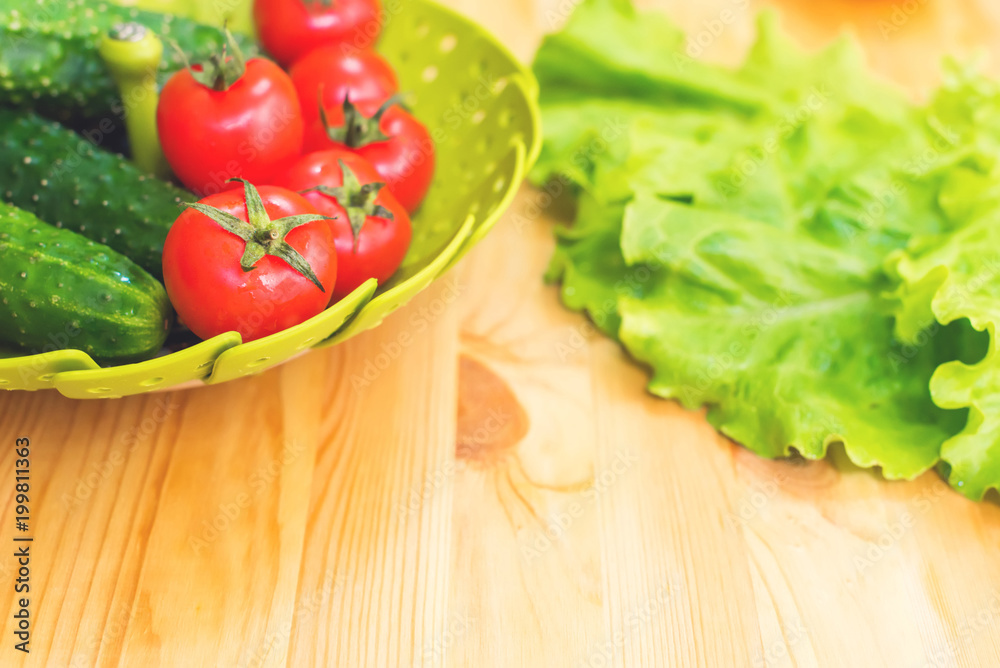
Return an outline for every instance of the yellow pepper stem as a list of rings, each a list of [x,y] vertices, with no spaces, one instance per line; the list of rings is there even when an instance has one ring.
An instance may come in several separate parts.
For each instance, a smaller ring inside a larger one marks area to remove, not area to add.
[[[158,101],[157,74],[163,54],[163,42],[151,31],[138,23],[129,23],[115,27],[101,43],[99,51],[119,89],[123,103],[124,116],[134,163],[143,170],[162,178],[168,178],[171,173],[160,146],[156,121],[156,112]]]

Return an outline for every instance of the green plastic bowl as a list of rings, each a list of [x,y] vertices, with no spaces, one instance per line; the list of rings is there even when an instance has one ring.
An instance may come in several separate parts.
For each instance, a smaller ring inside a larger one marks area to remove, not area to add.
[[[376,286],[374,279],[321,314],[300,325],[248,344],[234,331],[179,351],[139,363],[102,368],[82,351],[64,350],[28,356],[0,349],[0,388],[11,390],[55,389],[71,398],[112,398],[174,388],[220,383],[263,372],[313,348],[335,345],[374,327],[432,283],[485,236],[511,202],[542,146],[536,84],[532,74],[484,29],[456,13],[426,0],[409,0],[388,17],[377,49],[394,65],[415,115],[429,127],[437,148],[437,172],[429,195],[413,221],[414,241],[400,270],[386,285]]]

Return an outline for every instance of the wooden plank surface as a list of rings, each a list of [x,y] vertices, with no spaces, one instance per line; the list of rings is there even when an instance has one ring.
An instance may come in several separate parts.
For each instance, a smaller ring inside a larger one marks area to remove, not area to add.
[[[565,312],[540,278],[552,247],[548,198],[526,187],[497,229],[454,271],[376,330],[331,350],[315,352],[260,377],[209,388],[114,401],[75,402],[51,393],[0,393],[1,541],[14,537],[14,438],[32,438],[31,654],[13,651],[16,562],[11,548],[0,555],[0,608],[4,618],[0,665],[109,666],[895,666],[1000,666],[1000,509],[994,504],[973,504],[952,493],[935,475],[892,485],[849,465],[840,452],[824,463],[767,462],[718,437],[701,416],[643,393],[644,374],[578,316]],[[805,43],[819,46],[848,23],[864,42],[874,68],[920,94],[935,83],[938,59],[945,52],[997,54],[1000,11],[990,0],[782,0],[785,24]],[[734,62],[753,36],[752,17],[761,2],[653,0],[639,4],[666,8],[695,36],[706,30],[704,58]],[[490,26],[521,57],[529,60],[541,34],[562,22],[573,0],[451,1],[450,5]]]

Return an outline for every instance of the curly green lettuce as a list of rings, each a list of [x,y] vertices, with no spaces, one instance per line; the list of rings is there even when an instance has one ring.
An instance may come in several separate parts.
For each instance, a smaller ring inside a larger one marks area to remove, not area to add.
[[[994,140],[977,125],[1000,106],[982,86],[956,75],[928,107],[920,107],[866,71],[858,46],[846,39],[816,53],[804,53],[781,34],[772,15],[761,16],[757,41],[740,67],[728,69],[691,60],[682,33],[661,14],[637,12],[623,0],[587,0],[578,9],[564,31],[548,38],[536,58],[546,139],[534,180],[565,179],[577,190],[579,207],[574,224],[556,229],[557,246],[547,278],[560,282],[564,304],[585,313],[651,371],[650,392],[694,408],[707,405],[709,419],[719,430],[763,456],[824,457],[830,444],[842,442],[850,459],[863,467],[880,466],[886,478],[911,478],[937,465],[944,449],[953,485],[972,497],[998,482],[1000,421],[993,400],[992,351],[982,362],[982,339],[973,330],[993,327],[966,311],[947,319],[934,296],[955,272],[940,240],[950,240],[963,252],[990,253],[1000,239],[980,244],[959,234],[968,220],[988,207],[984,193],[999,189],[985,158]],[[970,368],[987,383],[955,390],[954,377],[969,381]],[[934,240],[922,255],[913,238]],[[932,337],[925,333],[929,322],[939,323]]]

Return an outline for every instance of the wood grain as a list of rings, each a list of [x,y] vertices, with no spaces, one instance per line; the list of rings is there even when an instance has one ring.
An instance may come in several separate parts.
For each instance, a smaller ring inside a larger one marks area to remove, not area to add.
[[[12,649],[15,563],[10,549],[0,555],[1,665],[22,666],[646,666],[886,666],[909,668],[1000,665],[1000,507],[967,502],[931,474],[909,483],[890,483],[850,465],[841,452],[822,463],[766,462],[716,435],[702,417],[644,393],[645,374],[579,317],[565,311],[541,278],[550,253],[553,206],[544,194],[525,187],[508,216],[465,262],[377,329],[332,350],[318,351],[259,377],[215,387],[114,401],[75,402],[51,393],[0,393],[0,443],[32,437],[32,652],[27,657]],[[988,0],[888,2],[880,0],[775,0],[787,28],[816,47],[847,27],[862,38],[873,67],[919,95],[935,84],[940,54],[984,49],[995,57],[1000,11]],[[574,3],[561,0],[451,0],[449,4],[490,26],[521,57],[529,60],[541,34],[558,26]],[[651,0],[639,4],[667,8],[692,35],[708,29],[727,9],[736,18],[705,46],[704,58],[734,62],[753,38],[752,17],[763,2]],[[13,527],[13,451],[5,446],[0,457],[1,527]]]

